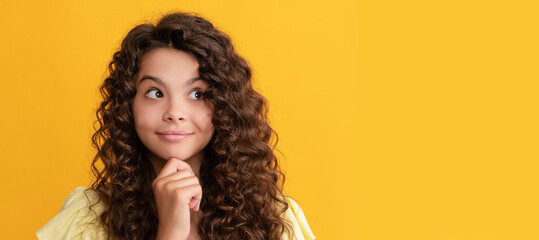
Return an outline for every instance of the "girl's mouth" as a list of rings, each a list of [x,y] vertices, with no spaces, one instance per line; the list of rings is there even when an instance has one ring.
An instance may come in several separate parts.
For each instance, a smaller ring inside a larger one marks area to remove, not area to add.
[[[166,134],[158,133],[158,134],[163,140],[171,142],[177,142],[182,140],[192,135],[192,133],[190,134]]]

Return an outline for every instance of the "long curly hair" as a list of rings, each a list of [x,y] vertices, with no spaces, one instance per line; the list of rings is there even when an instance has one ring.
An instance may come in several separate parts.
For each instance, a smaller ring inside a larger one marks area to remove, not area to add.
[[[195,14],[174,12],[163,16],[156,24],[144,23],[132,29],[123,40],[119,51],[115,52],[108,66],[109,75],[99,89],[103,99],[96,113],[97,118],[91,143],[98,151],[92,162],[92,171],[96,179],[89,190],[96,190],[104,209],[99,219],[111,239],[156,239],[158,219],[151,182],[156,178],[153,167],[145,154],[146,149],[136,134],[131,106],[136,92],[134,77],[139,70],[141,58],[150,51],[159,48],[171,48],[193,54],[199,63],[199,74],[209,85],[203,96],[214,105],[212,121],[216,131],[206,147],[200,171],[200,180],[203,190],[203,197],[200,207],[203,213],[199,226],[199,234],[205,239],[281,239],[284,233],[293,236],[290,223],[281,216],[289,208],[282,190],[285,177],[281,171],[274,153],[278,138],[276,133],[269,125],[267,115],[267,100],[253,89],[251,82],[252,73],[248,64],[235,50],[228,36],[214,27],[210,22]]]

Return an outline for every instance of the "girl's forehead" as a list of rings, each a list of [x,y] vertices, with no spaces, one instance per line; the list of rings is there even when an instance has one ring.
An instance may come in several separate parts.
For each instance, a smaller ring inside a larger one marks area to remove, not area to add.
[[[140,67],[145,66],[162,65],[170,62],[179,63],[183,65],[195,66],[198,67],[198,62],[196,58],[195,58],[193,54],[182,51],[176,49],[168,48],[158,48],[154,49],[143,55],[140,63]]]
[[[137,83],[144,79],[145,76],[150,76],[150,80],[157,78],[161,80],[155,82],[173,84],[177,82],[177,81],[184,82],[199,76],[198,69],[199,65],[195,58],[191,54],[173,49],[156,49],[144,55],[139,67],[139,71],[135,76]]]

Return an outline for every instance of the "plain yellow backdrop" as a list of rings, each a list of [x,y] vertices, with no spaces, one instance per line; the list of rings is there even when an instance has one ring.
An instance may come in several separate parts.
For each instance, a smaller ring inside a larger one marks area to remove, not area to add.
[[[134,26],[173,10],[198,12],[231,36],[237,49],[253,66],[255,86],[269,101],[271,123],[279,135],[278,147],[285,155],[281,159],[286,175],[285,193],[297,198],[317,239],[409,239],[458,240],[539,239],[538,149],[539,9],[536,1],[304,1],[103,1],[24,1],[2,0],[0,10],[1,135],[2,171],[0,175],[0,239],[35,239],[34,233],[57,213],[68,194],[77,186],[87,186],[90,182],[89,165],[94,152],[90,145],[94,115],[99,99],[97,89],[105,75],[106,67],[124,35]]]

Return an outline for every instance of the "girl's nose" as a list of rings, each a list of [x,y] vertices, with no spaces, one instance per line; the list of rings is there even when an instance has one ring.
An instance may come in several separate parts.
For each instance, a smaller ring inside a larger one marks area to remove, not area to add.
[[[185,119],[185,110],[183,106],[182,108],[182,104],[178,103],[171,103],[169,106],[169,107],[163,116],[163,120],[169,122],[184,121]]]
[[[173,122],[177,120],[177,121],[181,121],[185,120],[184,117],[182,117],[178,115],[168,115],[165,117],[165,121],[169,122]]]

